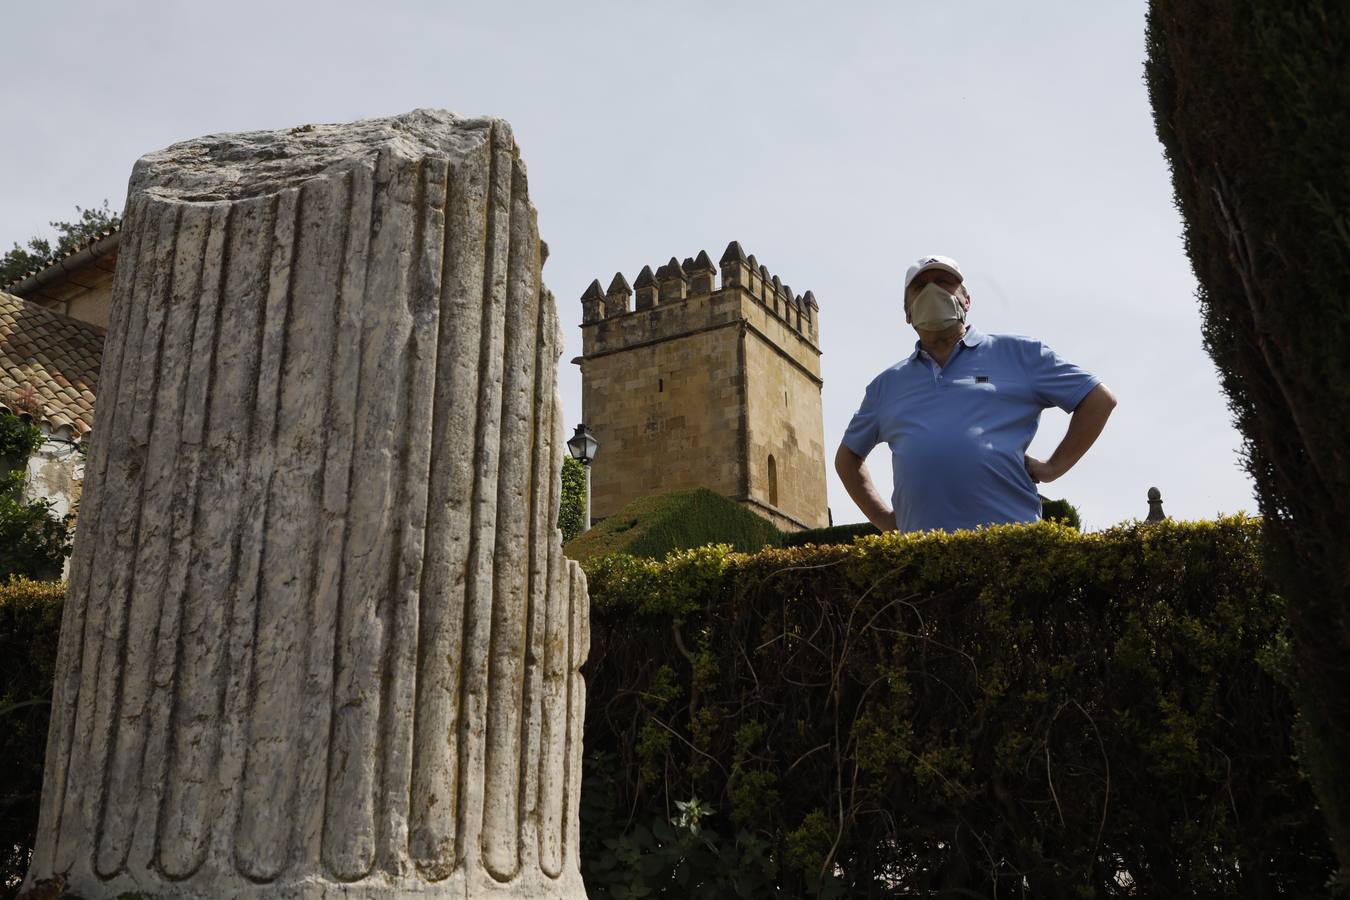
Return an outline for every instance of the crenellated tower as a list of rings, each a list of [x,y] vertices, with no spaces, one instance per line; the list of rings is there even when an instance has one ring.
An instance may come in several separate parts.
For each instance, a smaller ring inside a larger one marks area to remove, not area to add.
[[[681,261],[675,256],[655,270],[645,265],[631,284],[618,272],[606,290],[597,279],[583,292],[583,354],[575,359],[583,374],[583,419],[603,445],[603,457],[592,470],[592,517],[603,519],[640,495],[705,486],[748,506],[787,531],[828,525],[821,392],[818,304],[810,290],[799,296],[732,240],[716,267],[705,250]]]

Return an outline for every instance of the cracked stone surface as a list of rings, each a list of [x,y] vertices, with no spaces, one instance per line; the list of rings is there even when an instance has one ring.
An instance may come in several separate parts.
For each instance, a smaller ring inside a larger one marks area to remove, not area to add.
[[[517,147],[505,121],[421,110],[394,118],[197,138],[142,157],[131,177],[83,504],[62,631],[38,838],[27,884],[61,875],[68,891],[91,900],[132,892],[175,897],[476,897],[583,898],[577,838],[584,662],[589,640],[585,577],[562,553],[556,522],[562,450],[556,372],[562,342],[554,302],[540,278],[544,252]]]

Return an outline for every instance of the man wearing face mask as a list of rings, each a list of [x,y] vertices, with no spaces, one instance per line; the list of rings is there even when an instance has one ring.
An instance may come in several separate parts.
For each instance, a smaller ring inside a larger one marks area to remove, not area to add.
[[[971,299],[956,261],[944,256],[925,256],[908,269],[904,290],[905,314],[920,338],[912,354],[871,381],[836,453],[835,467],[848,493],[870,521],[883,531],[959,530],[1000,523],[1034,522],[1041,516],[1036,483],[1052,481],[1066,473],[1095,442],[1117,401],[1096,376],[1067,362],[1038,341],[1024,336],[984,334],[966,324]],[[1044,409],[1054,405],[1072,414],[1068,430],[1056,450],[1044,461],[1025,455]],[[891,506],[880,497],[865,466],[866,455],[882,441],[891,448],[894,485]]]

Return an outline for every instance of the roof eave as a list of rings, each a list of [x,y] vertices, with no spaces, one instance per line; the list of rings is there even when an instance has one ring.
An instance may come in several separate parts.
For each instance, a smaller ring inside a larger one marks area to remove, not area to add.
[[[120,228],[71,254],[56,260],[26,277],[3,288],[8,293],[22,297],[56,280],[62,276],[75,271],[96,259],[109,254],[116,250],[120,244],[121,233]]]

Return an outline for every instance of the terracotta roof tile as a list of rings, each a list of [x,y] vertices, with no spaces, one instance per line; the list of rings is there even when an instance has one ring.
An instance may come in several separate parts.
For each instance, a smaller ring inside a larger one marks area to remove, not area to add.
[[[0,405],[12,411],[29,413],[34,421],[51,429],[67,426],[73,428],[77,441],[90,431],[105,334],[105,329],[66,317],[7,293],[0,292]]]

